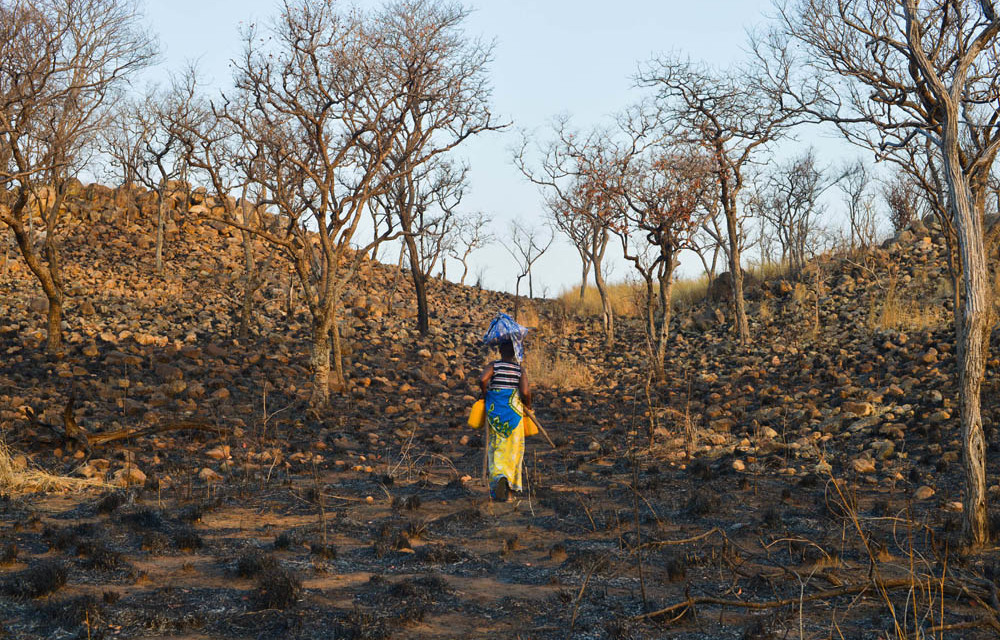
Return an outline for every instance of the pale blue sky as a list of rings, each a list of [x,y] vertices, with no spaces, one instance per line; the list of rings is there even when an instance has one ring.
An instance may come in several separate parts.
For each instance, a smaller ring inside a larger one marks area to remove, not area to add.
[[[660,52],[677,52],[721,67],[745,58],[746,29],[763,22],[771,0],[696,0],[692,1],[616,0],[473,0],[465,3],[475,9],[467,24],[468,33],[496,39],[497,45],[492,69],[495,91],[495,111],[519,128],[544,133],[547,122],[554,114],[569,113],[580,127],[595,124],[639,98],[630,81],[638,63]],[[148,20],[161,39],[162,70],[179,70],[189,60],[197,60],[204,75],[218,86],[224,86],[230,78],[226,62],[240,52],[239,29],[244,22],[268,20],[279,4],[276,0],[147,0]],[[470,143],[460,151],[471,164],[471,191],[463,203],[470,210],[485,210],[493,215],[499,232],[510,218],[542,219],[541,199],[536,188],[526,182],[511,164],[509,147],[517,137],[514,130],[506,134],[492,134]],[[560,244],[539,262],[535,271],[536,295],[546,290],[552,295],[576,282],[579,271],[576,253],[566,242]],[[485,283],[492,288],[513,289],[514,269],[509,255],[496,248],[479,253],[477,265],[485,265]],[[625,264],[615,267],[612,277],[620,280],[628,274]],[[374,0],[353,3],[363,7],[378,6]],[[697,272],[690,260],[685,262],[691,275]]]

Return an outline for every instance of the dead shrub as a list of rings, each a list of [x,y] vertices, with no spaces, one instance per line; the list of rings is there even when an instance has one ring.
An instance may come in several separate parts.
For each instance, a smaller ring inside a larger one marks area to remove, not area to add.
[[[702,487],[698,487],[689,499],[685,509],[688,514],[696,516],[703,516],[712,514],[717,512],[721,509],[722,503],[721,497],[712,490]]]
[[[284,532],[275,537],[273,544],[274,550],[286,550],[290,548],[294,541],[292,536],[289,532]]]
[[[889,274],[881,302],[875,295],[871,299],[868,324],[871,328],[907,331],[919,331],[936,328],[947,322],[946,313],[941,304],[924,296],[910,296],[900,290],[897,273],[893,271]]]
[[[103,543],[92,543],[88,542],[77,545],[77,554],[86,557],[85,566],[91,569],[102,571],[112,571],[125,568],[129,568],[131,566],[124,558],[123,554],[107,548]]]
[[[16,598],[35,598],[47,595],[56,591],[65,585],[67,578],[67,570],[62,562],[51,560],[42,560],[23,570],[7,576],[0,585],[0,594]]]
[[[171,536],[173,544],[177,549],[185,551],[191,551],[199,549],[203,547],[204,543],[200,535],[191,527],[186,526],[178,528]]]
[[[265,572],[273,572],[280,569],[280,565],[276,558],[270,554],[265,554],[257,550],[253,550],[244,553],[239,556],[236,563],[236,575],[242,578],[253,578]]]
[[[279,566],[260,574],[256,589],[253,595],[253,602],[257,610],[268,610],[272,609],[283,610],[289,608],[295,604],[301,594],[302,588],[301,582],[295,574]]]
[[[114,491],[106,494],[100,498],[96,505],[96,511],[101,514],[110,514],[126,503],[126,497],[121,491]]]
[[[51,600],[38,607],[40,616],[48,625],[62,629],[73,629],[81,627],[87,627],[87,631],[81,633],[75,637],[91,637],[90,629],[98,629],[106,625],[104,604],[94,595],[84,595],[61,600]]]
[[[467,555],[460,549],[452,545],[440,544],[427,544],[416,549],[416,557],[421,563],[434,564],[455,564],[467,559]]]
[[[15,542],[11,542],[3,545],[0,549],[0,566],[4,566],[12,564],[16,561],[19,551],[19,550]]]

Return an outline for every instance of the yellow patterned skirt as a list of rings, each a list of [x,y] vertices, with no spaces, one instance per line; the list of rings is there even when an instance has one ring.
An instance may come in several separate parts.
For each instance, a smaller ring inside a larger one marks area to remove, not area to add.
[[[485,398],[486,420],[488,427],[487,454],[489,483],[491,496],[494,496],[494,487],[501,478],[506,478],[511,489],[515,491],[522,491],[522,468],[523,464],[525,411],[518,390],[514,389],[489,390]]]

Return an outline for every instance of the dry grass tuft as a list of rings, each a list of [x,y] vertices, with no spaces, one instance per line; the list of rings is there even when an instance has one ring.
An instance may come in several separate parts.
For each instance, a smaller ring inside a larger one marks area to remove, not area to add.
[[[541,319],[534,305],[529,302],[523,302],[517,312],[517,322],[524,326],[535,329],[539,328],[541,325]]]
[[[869,312],[869,325],[881,329],[894,329],[906,331],[912,331],[936,328],[947,321],[946,312],[940,304],[934,301],[906,296],[899,291],[896,274],[890,274],[882,303],[878,305],[877,299],[873,298]]]
[[[571,356],[564,355],[546,345],[538,344],[527,350],[525,358],[525,366],[528,372],[529,382],[534,386],[553,388],[585,388],[593,384],[594,380],[587,364]]]
[[[792,300],[799,305],[803,304],[809,299],[809,291],[807,286],[801,282],[796,282],[792,292]]]
[[[0,440],[0,491],[14,495],[30,493],[51,492],[70,492],[93,488],[108,488],[106,484],[97,480],[74,478],[54,475],[40,470],[30,468],[27,464],[15,462],[14,457],[4,441]]]
[[[766,261],[764,262],[756,263],[749,266],[746,271],[746,279],[756,282],[770,282],[774,280],[790,278],[792,274],[790,266],[786,263],[779,261]]]

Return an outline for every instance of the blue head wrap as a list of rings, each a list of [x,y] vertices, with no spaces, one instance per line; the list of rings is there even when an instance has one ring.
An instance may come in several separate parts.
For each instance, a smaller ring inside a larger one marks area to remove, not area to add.
[[[498,345],[509,340],[513,344],[517,361],[521,362],[524,357],[524,350],[523,341],[530,329],[519,324],[509,315],[500,311],[491,323],[483,339],[484,346]]]

